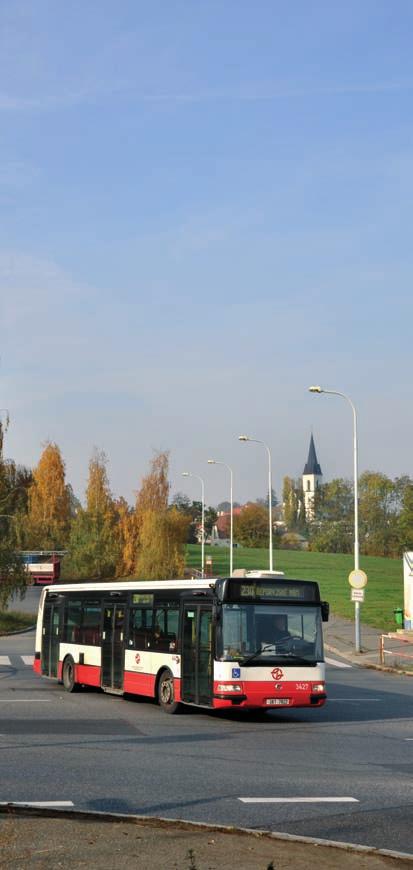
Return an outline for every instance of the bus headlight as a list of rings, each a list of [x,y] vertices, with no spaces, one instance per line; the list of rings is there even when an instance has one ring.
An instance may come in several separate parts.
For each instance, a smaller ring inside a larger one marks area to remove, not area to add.
[[[318,683],[312,683],[312,692],[315,693],[324,693],[325,689],[325,684],[322,682]]]
[[[230,683],[220,683],[222,684],[218,684],[217,689],[218,692],[228,693],[237,692],[241,692],[242,688],[240,684]]]

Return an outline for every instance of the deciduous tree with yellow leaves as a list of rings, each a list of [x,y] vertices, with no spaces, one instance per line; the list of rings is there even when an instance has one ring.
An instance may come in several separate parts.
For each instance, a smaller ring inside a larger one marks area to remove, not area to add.
[[[168,479],[169,463],[169,452],[159,452],[153,458],[149,474],[143,479],[136,503],[136,522],[138,538],[138,549],[136,567],[137,576],[142,579],[167,579],[183,576],[185,561],[185,545],[190,519],[174,507],[169,508],[168,501],[170,488]]]
[[[27,523],[27,546],[42,549],[63,548],[67,545],[71,516],[71,505],[69,489],[65,482],[65,465],[59,447],[54,443],[48,442],[45,447],[37,466],[33,473],[33,482],[29,490],[29,503]]]

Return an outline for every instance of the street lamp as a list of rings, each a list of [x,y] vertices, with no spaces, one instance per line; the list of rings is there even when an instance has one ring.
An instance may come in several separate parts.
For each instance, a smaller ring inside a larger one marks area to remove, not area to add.
[[[358,519],[358,457],[357,434],[357,418],[355,406],[350,398],[345,394],[338,391],[325,389],[318,385],[309,387],[310,392],[319,394],[324,393],[339,396],[343,398],[350,404],[353,415],[353,450],[354,472],[354,568],[357,572],[359,568],[359,542]],[[360,653],[361,649],[360,626],[360,601],[355,601],[355,649],[356,653]]]
[[[208,464],[218,464],[223,466],[227,468],[230,474],[230,575],[232,578],[233,570],[233,472],[231,467],[224,462],[213,459],[208,459]]]
[[[202,579],[204,576],[204,564],[205,560],[204,556],[205,546],[205,528],[204,524],[205,514],[205,492],[204,481],[201,477],[186,471],[182,472],[182,476],[187,477],[192,477],[197,479],[201,482],[202,505],[201,535],[201,571]]]
[[[266,448],[268,455],[268,482],[269,504],[269,571],[273,572],[273,559],[272,536],[272,484],[271,461],[271,456],[270,449],[264,441],[250,437],[246,435],[240,435],[238,440],[245,442],[253,442],[261,444]]]

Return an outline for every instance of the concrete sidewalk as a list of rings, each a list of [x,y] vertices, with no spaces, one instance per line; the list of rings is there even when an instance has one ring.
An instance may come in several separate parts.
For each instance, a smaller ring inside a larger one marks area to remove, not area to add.
[[[380,661],[380,638],[384,631],[362,623],[360,631],[361,639],[361,653],[355,653],[355,625],[353,620],[345,619],[334,614],[330,614],[329,622],[324,624],[323,628],[325,652],[336,654],[354,664],[362,666],[413,674],[413,632],[397,631],[396,625],[386,633],[393,636],[385,639],[385,649],[392,651],[386,653],[384,666]],[[401,654],[410,655],[411,659],[405,657]]]

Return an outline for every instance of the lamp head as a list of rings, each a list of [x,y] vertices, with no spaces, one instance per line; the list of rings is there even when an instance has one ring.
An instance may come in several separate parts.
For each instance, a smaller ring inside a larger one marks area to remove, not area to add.
[[[246,435],[240,435],[239,438],[239,440],[245,442],[250,440],[250,438]]]
[[[313,385],[315,386],[311,386],[307,389],[311,392],[316,393],[320,393],[324,392],[320,385]]]
[[[212,459],[209,459],[207,460],[208,464],[216,464],[216,460]]]
[[[190,473],[186,471],[184,472],[182,472],[182,476],[187,477],[191,476],[190,475]]]

